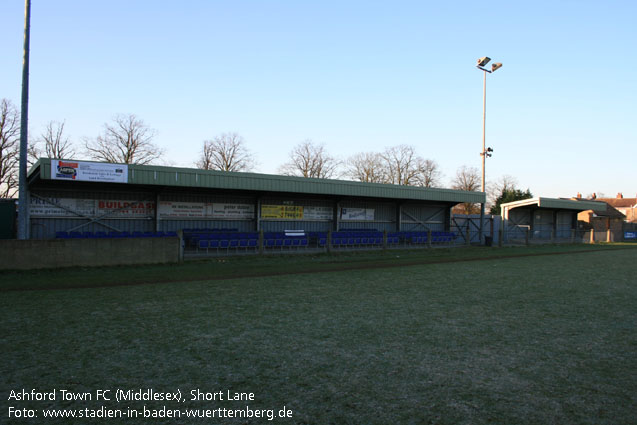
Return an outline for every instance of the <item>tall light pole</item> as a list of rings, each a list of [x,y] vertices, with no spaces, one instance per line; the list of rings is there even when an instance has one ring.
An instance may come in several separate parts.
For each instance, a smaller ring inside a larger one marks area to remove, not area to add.
[[[480,154],[482,158],[482,167],[481,190],[484,193],[486,189],[485,178],[485,173],[486,157],[491,157],[493,150],[491,147],[486,148],[486,79],[487,73],[493,73],[502,66],[502,63],[493,63],[490,70],[483,68],[492,60],[488,57],[482,57],[477,60],[477,68],[484,72],[483,89],[483,115],[482,150]],[[479,231],[479,243],[482,244],[483,234],[483,226],[485,211],[485,204],[484,201],[481,205]]]
[[[21,118],[20,139],[19,162],[19,195],[18,218],[18,239],[29,239],[29,196],[27,184],[27,157],[28,123],[28,104],[29,82],[29,60],[30,38],[30,26],[31,4],[31,0],[25,0],[25,18],[24,41],[24,48],[21,101]]]

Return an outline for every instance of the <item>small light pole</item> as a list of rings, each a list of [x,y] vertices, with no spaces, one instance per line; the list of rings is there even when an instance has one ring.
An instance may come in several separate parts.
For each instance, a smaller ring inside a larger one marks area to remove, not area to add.
[[[483,91],[483,120],[482,143],[482,151],[479,153],[482,158],[482,167],[481,190],[484,193],[486,189],[485,178],[485,172],[486,158],[492,156],[493,149],[490,147],[486,148],[486,79],[487,73],[492,73],[502,67],[502,63],[493,63],[490,70],[483,68],[492,60],[488,57],[482,57],[477,60],[477,68],[484,72]],[[481,205],[479,232],[479,243],[482,244],[483,232],[483,224],[485,212],[485,204],[484,201]]]

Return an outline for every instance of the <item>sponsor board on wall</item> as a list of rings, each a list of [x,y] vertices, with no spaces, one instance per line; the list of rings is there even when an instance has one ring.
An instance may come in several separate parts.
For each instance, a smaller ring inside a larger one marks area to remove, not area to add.
[[[261,218],[270,219],[303,220],[332,220],[333,216],[333,210],[331,207],[317,206],[303,206],[281,205],[261,205]]]
[[[103,200],[101,199],[96,201],[96,210],[95,215],[100,216],[107,215],[108,218],[122,218],[143,217],[154,216],[155,208],[155,202],[151,201],[112,200]]]
[[[254,205],[250,204],[217,203],[209,204],[209,210],[211,218],[243,219],[250,219],[254,218],[255,209]]]
[[[49,202],[35,197],[31,197],[30,204],[30,215],[34,217],[77,217],[84,216],[88,217],[121,218],[147,217],[154,216],[155,206],[155,202],[150,201],[112,200],[98,199],[100,200],[86,199],[56,198],[48,198]]]
[[[29,213],[31,217],[75,217],[79,215],[91,217],[95,215],[95,200],[56,198],[48,198],[48,201],[32,196],[30,199]]]
[[[51,179],[59,180],[82,181],[108,182],[115,183],[127,183],[128,179],[128,166],[120,164],[86,162],[82,161],[73,161],[51,160]]]
[[[261,205],[261,218],[284,219],[289,219],[298,220],[303,219],[304,214],[304,210],[302,206],[280,205]]]
[[[160,219],[177,219],[190,218],[213,219],[250,219],[254,218],[254,205],[250,204],[216,203],[178,202],[160,201],[158,211]]]
[[[341,220],[360,221],[374,221],[375,209],[355,208],[341,208],[341,215],[340,213]]]
[[[158,214],[160,219],[175,218],[205,218],[206,216],[207,207],[205,203],[181,202],[160,201],[158,207]]]
[[[325,220],[332,220],[334,212],[332,207],[310,206],[306,206],[304,209],[304,219]]]

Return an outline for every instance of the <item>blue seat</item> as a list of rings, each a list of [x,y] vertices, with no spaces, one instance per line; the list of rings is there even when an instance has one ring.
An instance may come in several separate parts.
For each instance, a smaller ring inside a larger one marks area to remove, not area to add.
[[[200,240],[198,244],[198,247],[201,249],[208,249],[209,245],[209,241],[207,240]]]

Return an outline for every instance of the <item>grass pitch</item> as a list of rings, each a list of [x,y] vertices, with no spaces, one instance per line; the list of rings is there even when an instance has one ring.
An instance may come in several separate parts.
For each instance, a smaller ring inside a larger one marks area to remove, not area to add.
[[[637,249],[607,250],[521,257],[525,248],[445,252],[437,251],[437,263],[413,265],[424,253],[390,257],[342,257],[255,259],[185,265],[189,281],[145,285],[2,292],[0,315],[2,345],[0,414],[4,423],[10,405],[75,409],[104,403],[68,401],[15,403],[6,399],[11,389],[66,389],[77,392],[108,388],[174,390],[253,392],[252,409],[291,409],[292,419],[225,419],[221,420],[127,419],[118,423],[182,423],[381,424],[396,423],[483,424],[625,424],[634,423],[637,406]],[[393,267],[305,273],[297,269],[299,263],[317,264],[382,265],[384,260]],[[4,273],[4,289],[11,289],[17,275],[33,287],[46,288],[46,273]],[[231,279],[229,270],[250,271],[250,263],[271,266],[270,276]],[[181,405],[196,408],[242,408],[247,402],[188,401]],[[97,269],[66,271],[76,278],[93,279]],[[41,419],[14,423],[88,423],[81,421]],[[225,279],[200,280],[203,269],[212,279],[216,269]],[[130,407],[157,406],[170,403],[133,402]],[[482,255],[488,258],[482,261],[464,261]],[[106,273],[123,273],[130,269],[117,268]],[[48,272],[54,282],[58,272]],[[114,423],[111,419],[89,423]]]

